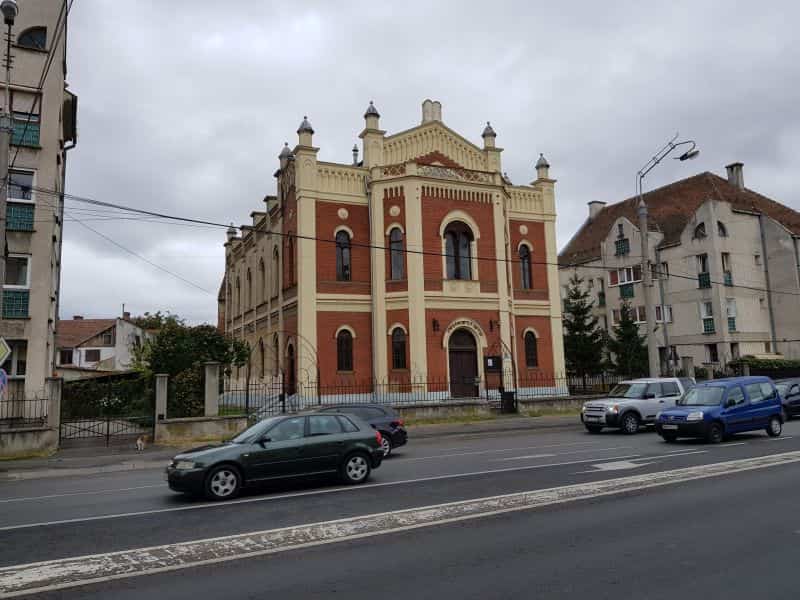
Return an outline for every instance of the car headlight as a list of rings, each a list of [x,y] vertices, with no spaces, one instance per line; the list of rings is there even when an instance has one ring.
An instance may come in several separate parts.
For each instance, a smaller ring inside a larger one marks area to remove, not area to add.
[[[587,408],[586,405],[583,405],[581,408],[581,412],[584,413],[585,413]]]
[[[619,408],[618,405],[615,405],[607,407],[607,412],[613,413],[617,413],[619,412]]]
[[[656,413],[655,419],[656,421],[660,420],[661,416],[662,416],[662,412],[660,411]]]
[[[177,461],[174,467],[178,470],[188,470],[193,469],[197,466],[195,462],[189,461]]]
[[[701,411],[695,411],[697,412],[692,412],[687,415],[686,420],[689,421],[699,421],[703,420],[704,413]]]

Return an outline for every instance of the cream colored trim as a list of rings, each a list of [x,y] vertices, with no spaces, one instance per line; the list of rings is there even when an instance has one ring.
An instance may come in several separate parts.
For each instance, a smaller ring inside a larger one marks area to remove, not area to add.
[[[487,338],[480,325],[470,317],[462,316],[451,321],[445,329],[442,343],[442,347],[446,349],[449,347],[449,339],[455,331],[462,328],[467,329],[476,337],[478,347],[484,348],[488,347],[488,343]]]
[[[318,301],[317,306],[319,312],[349,312],[368,313],[372,312],[371,303],[356,303],[352,302],[327,300],[325,301]]]
[[[371,298],[370,294],[347,294],[325,293],[317,293],[317,299],[321,301],[357,301],[370,302]]]
[[[317,197],[317,201],[341,204],[359,205],[363,206],[369,203],[363,193],[357,195],[355,194],[350,195],[327,192],[320,192]]]
[[[543,306],[515,306],[514,313],[516,317],[530,316],[551,317],[549,305]]]
[[[407,253],[407,281],[408,289],[407,298],[409,326],[409,350],[410,362],[409,367],[412,380],[418,377],[427,378],[428,371],[427,364],[427,350],[426,311],[424,281],[424,270],[423,255],[417,252],[424,250],[422,233],[423,229],[421,194],[421,184],[417,181],[405,186],[405,220],[408,234],[406,238],[406,249],[414,252]],[[387,355],[385,350],[383,361]]]
[[[405,236],[405,230],[401,224],[399,223],[393,222],[386,228],[385,233],[386,236],[390,236],[389,235],[392,229],[396,228],[400,229],[404,236]]]
[[[344,324],[338,327],[332,339],[337,339],[339,334],[343,331],[348,331],[351,335],[353,339],[356,339],[357,337],[355,330],[349,325]]]
[[[396,322],[389,326],[387,333],[388,336],[391,336],[393,331],[398,328],[399,328],[408,336],[408,332],[406,328],[402,323]]]
[[[527,333],[529,332],[533,333],[537,340],[541,339],[541,337],[538,332],[535,328],[529,326],[525,328],[522,332],[521,336],[522,340],[524,340]]]
[[[471,216],[467,212],[457,209],[448,213],[442,220],[440,226],[439,237],[443,238],[446,227],[453,221],[462,221],[470,227],[472,231],[475,240],[480,239],[480,230],[477,224]]]
[[[334,240],[336,236],[338,232],[343,231],[347,232],[351,240],[355,237],[353,232],[352,229],[345,225],[341,224],[336,227],[333,232],[333,236]]]
[[[518,243],[517,248],[517,253],[519,253],[519,251],[523,246],[527,246],[531,253],[532,255],[534,251],[534,248],[531,242],[526,239],[523,239]]]
[[[407,310],[409,306],[407,297],[403,296],[405,297],[399,298],[387,298],[385,302],[385,306],[386,310]]]
[[[540,222],[555,222],[556,218],[556,213],[522,213],[509,210],[508,215],[509,220],[517,221]]]
[[[494,311],[498,310],[498,300],[496,296],[493,298],[472,298],[450,297],[431,297],[426,294],[425,303],[425,308],[429,309],[446,310],[490,310]]]

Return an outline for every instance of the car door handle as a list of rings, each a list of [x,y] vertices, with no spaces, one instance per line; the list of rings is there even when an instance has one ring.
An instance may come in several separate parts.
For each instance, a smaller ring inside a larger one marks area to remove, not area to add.
[[[662,400],[659,400],[659,403],[663,403],[666,401]]]

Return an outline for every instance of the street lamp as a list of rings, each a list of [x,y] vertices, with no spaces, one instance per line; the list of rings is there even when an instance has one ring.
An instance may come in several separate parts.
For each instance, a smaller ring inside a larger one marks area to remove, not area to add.
[[[19,11],[18,6],[16,0],[3,0],[0,3],[0,11],[4,15],[5,24],[10,26],[14,24],[16,16],[17,16]]]
[[[682,161],[690,160],[696,158],[700,152],[696,147],[696,143],[692,140],[676,141],[680,135],[676,133],[674,137],[653,156],[637,173],[637,185],[639,226],[641,239],[641,267],[643,276],[646,317],[648,356],[649,376],[658,377],[660,370],[657,348],[655,337],[655,320],[653,311],[651,290],[652,284],[652,274],[650,269],[649,258],[648,210],[643,198],[643,178],[657,165],[677,148],[684,146],[690,146],[687,150],[675,159]],[[671,371],[671,360],[666,322],[666,316],[663,308],[664,298],[663,277],[659,277],[660,302],[662,309],[662,315],[665,350],[667,357],[668,371]]]

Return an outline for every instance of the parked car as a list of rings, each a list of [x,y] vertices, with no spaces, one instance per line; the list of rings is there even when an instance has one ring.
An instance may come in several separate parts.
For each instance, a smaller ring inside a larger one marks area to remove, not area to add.
[[[243,487],[268,480],[332,473],[338,473],[343,481],[350,484],[358,484],[366,482],[372,470],[379,467],[383,458],[380,433],[359,418],[349,414],[330,413],[326,414],[272,417],[255,424],[224,444],[200,447],[178,454],[166,469],[167,482],[172,490],[194,494],[202,494],[213,500],[225,500],[236,497]]]
[[[607,398],[588,401],[584,403],[581,412],[581,419],[589,433],[598,433],[604,428],[619,428],[627,434],[637,433],[641,425],[653,423],[658,411],[675,405],[676,401],[689,389],[696,384],[692,378],[642,378],[619,382],[612,390]]]
[[[784,420],[789,420],[800,413],[800,378],[795,378],[791,379],[782,379],[775,382],[775,384],[781,397],[784,413]]]
[[[407,444],[408,435],[405,429],[403,420],[394,409],[388,406],[376,404],[342,404],[323,408],[316,412],[341,412],[355,415],[380,432],[382,436],[382,446],[384,453],[384,457],[388,457],[395,448]]]
[[[709,381],[692,388],[678,403],[677,407],[659,412],[656,422],[656,431],[669,443],[680,437],[703,437],[712,443],[719,443],[727,436],[733,433],[765,429],[768,435],[775,437],[781,435],[783,419],[780,394],[769,377],[750,376]]]

